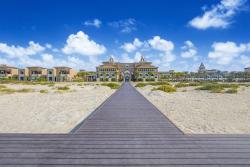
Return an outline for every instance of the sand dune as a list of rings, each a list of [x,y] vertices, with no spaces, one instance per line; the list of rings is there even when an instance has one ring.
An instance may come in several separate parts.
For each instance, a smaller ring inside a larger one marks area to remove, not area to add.
[[[238,134],[250,133],[250,88],[240,87],[238,94],[231,94],[211,93],[204,91],[198,91],[191,87],[185,88],[187,91],[183,93],[183,89],[179,89],[178,92],[171,94],[159,91],[151,91],[152,86],[147,86],[143,88],[136,88],[150,101],[163,113],[171,120],[183,131],[186,133],[227,133],[225,134],[234,133]]]
[[[108,87],[102,86],[98,86],[95,84],[90,85],[64,84],[58,84],[53,87],[49,87],[45,85],[6,85],[10,88],[20,89],[23,88],[30,88],[35,90],[35,92],[29,93],[20,93],[8,94],[0,95],[0,133],[67,133],[73,128],[82,120],[87,116],[115,91]],[[70,90],[63,93],[58,93],[56,87],[68,85],[70,88]],[[49,90],[49,93],[41,93],[38,91],[43,89]]]

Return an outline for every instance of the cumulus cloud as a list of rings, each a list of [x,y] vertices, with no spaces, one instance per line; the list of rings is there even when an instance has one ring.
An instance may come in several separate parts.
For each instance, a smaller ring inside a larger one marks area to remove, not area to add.
[[[137,30],[137,21],[135,19],[131,18],[123,20],[122,20],[111,22],[110,21],[109,26],[111,26],[111,27],[119,29],[121,33],[130,33]]]
[[[154,49],[162,52],[164,52],[159,55],[162,57],[162,62],[165,63],[169,63],[174,61],[175,59],[175,55],[173,53],[174,47],[174,43],[171,41],[170,41],[163,39],[159,36],[154,36],[152,39],[148,40],[149,45]]]
[[[90,39],[88,35],[81,31],[80,31],[76,34],[71,34],[68,38],[66,43],[67,43],[62,50],[64,54],[77,54],[85,56],[97,56],[105,53],[106,51],[106,50],[105,46],[101,45]]]
[[[120,62],[124,62],[128,63],[139,62],[142,56],[143,55],[139,52],[136,52],[134,56],[132,57],[130,57],[127,53],[123,53],[121,56]]]
[[[244,54],[248,54],[250,51],[250,43],[245,44],[241,44],[237,45],[236,43],[228,41],[229,42],[216,42],[212,44],[213,51],[209,52],[208,57],[209,58],[216,61],[218,63],[216,64],[226,65],[230,64],[235,58],[238,58],[244,55]]]
[[[203,15],[202,16],[198,16],[192,19],[189,23],[189,25],[195,28],[204,30],[210,28],[227,28],[232,22],[233,17],[239,12],[241,7],[246,3],[246,0],[221,0],[219,4],[212,6],[211,9],[207,10],[205,10]]]
[[[125,43],[120,47],[123,49],[127,52],[129,52],[129,53],[134,51],[139,48],[143,45],[143,42],[142,42],[137,38],[136,37],[132,43]]]
[[[193,43],[192,42],[188,40],[189,41],[185,41],[184,46],[180,49],[182,49],[181,56],[183,58],[195,58],[197,55],[197,50]]]
[[[87,26],[92,26],[97,28],[101,28],[100,27],[102,23],[99,19],[94,19],[92,20],[88,20],[84,22],[84,25]]]
[[[148,42],[153,49],[165,52],[169,52],[173,51],[174,47],[174,45],[172,41],[164,40],[166,39],[161,39],[161,37],[159,36],[154,36],[153,39],[148,40]]]
[[[8,57],[13,58],[17,57],[28,56],[35,55],[44,51],[45,49],[46,48],[42,46],[38,43],[36,43],[32,41],[30,41],[28,46],[26,47],[10,45],[12,46],[7,45],[9,44],[4,43],[0,43],[0,52],[7,55]]]

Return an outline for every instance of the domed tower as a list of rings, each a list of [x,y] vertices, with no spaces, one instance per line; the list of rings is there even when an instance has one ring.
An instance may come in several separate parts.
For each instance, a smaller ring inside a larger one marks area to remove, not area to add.
[[[141,56],[140,63],[146,62],[145,61],[145,60],[143,56]]]
[[[109,60],[109,63],[113,64],[114,62],[114,60],[112,56],[111,56]]]
[[[201,63],[198,70],[198,73],[205,73],[206,72],[206,68],[204,64],[202,63]]]

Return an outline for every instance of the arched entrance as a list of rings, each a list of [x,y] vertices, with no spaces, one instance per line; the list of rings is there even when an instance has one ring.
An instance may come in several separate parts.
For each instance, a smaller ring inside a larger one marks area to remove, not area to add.
[[[130,82],[131,80],[131,75],[129,71],[125,71],[124,74],[124,81],[126,82]]]

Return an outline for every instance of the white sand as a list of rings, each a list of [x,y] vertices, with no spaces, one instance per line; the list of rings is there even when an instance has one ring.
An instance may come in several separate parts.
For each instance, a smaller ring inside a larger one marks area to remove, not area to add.
[[[236,94],[231,94],[211,93],[204,91],[198,91],[193,88],[184,88],[179,89],[178,92],[170,94],[160,91],[151,91],[152,86],[147,86],[143,88],[136,88],[150,101],[163,113],[185,133],[198,133],[202,134],[207,133],[216,133],[223,134],[221,133],[230,134],[230,133],[241,134],[250,133],[250,88],[239,88],[239,92]],[[183,92],[182,93],[183,89],[187,89],[187,92]]]
[[[75,83],[61,83],[63,84],[58,84],[53,87],[49,87],[45,85],[5,85],[11,88],[19,89],[24,88],[31,88],[35,90],[35,92],[29,93],[20,93],[0,95],[0,133],[67,133],[73,128],[82,120],[98,107],[105,100],[115,91],[108,87],[102,86],[98,86],[94,84],[80,86]],[[65,85],[69,85],[71,91],[63,93],[57,93],[56,86],[63,86]],[[38,91],[42,89],[46,89],[49,90],[49,93],[43,94]]]

